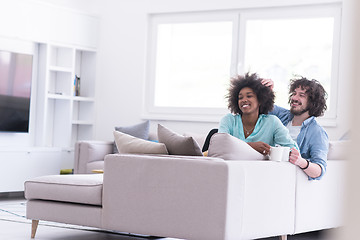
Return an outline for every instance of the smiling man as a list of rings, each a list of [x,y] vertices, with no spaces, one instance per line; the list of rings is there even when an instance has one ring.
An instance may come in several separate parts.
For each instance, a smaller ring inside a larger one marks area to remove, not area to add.
[[[328,136],[325,130],[320,126],[316,120],[316,117],[322,116],[327,108],[326,103],[326,92],[320,83],[315,80],[309,80],[301,76],[300,78],[292,79],[290,84],[289,97],[290,110],[285,109],[275,105],[273,110],[269,114],[276,115],[289,130],[291,136],[297,143],[300,149],[300,153],[295,149],[291,151],[290,157],[289,161],[298,166],[308,175],[310,180],[319,179],[326,173],[328,147],[329,143]],[[274,84],[271,79],[265,79],[261,82],[272,89],[273,89]]]

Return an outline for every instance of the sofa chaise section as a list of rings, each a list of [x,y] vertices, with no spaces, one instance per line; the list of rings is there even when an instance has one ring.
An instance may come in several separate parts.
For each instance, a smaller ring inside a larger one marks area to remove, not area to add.
[[[54,175],[38,177],[32,179],[25,182],[25,197],[27,200],[26,217],[33,220],[32,237],[35,236],[38,220],[50,221],[78,225],[101,228],[102,202],[103,182],[103,178],[102,174],[78,174],[76,175]]]

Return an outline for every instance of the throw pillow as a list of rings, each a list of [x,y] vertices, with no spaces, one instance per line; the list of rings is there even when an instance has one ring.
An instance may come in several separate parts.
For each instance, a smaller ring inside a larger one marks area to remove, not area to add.
[[[197,142],[200,147],[200,150],[201,148],[204,144],[206,137],[206,135],[201,133],[189,132],[185,132],[181,135],[188,137],[191,137]],[[202,152],[204,152],[203,150]]]
[[[211,138],[208,151],[208,157],[216,157],[221,158],[225,160],[264,160],[265,158],[264,156],[255,150],[249,145],[244,141],[241,140],[226,133],[215,133]]]
[[[150,139],[149,138],[149,134],[150,122],[148,119],[147,121],[137,124],[129,126],[121,126],[115,127],[115,130],[132,136],[146,140]],[[116,144],[114,144],[113,152],[117,154],[118,150],[116,146]]]
[[[120,153],[127,153],[148,154],[168,154],[165,144],[149,141],[126,134],[118,131],[113,132],[114,136],[116,145],[119,152]]]
[[[183,136],[174,132],[158,123],[158,138],[160,143],[164,143],[170,155],[185,155],[198,156],[202,156],[202,153],[200,148],[197,142],[190,136]]]

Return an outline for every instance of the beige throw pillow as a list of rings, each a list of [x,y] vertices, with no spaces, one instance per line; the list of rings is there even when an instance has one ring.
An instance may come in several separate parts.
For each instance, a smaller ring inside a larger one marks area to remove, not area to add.
[[[264,160],[265,158],[264,156],[255,150],[249,145],[244,141],[241,140],[226,133],[215,133],[211,138],[208,151],[208,157],[216,157],[221,158],[225,160]]]
[[[150,139],[149,138],[149,134],[150,122],[148,119],[147,121],[133,125],[129,126],[117,126],[116,125],[115,130],[132,136],[146,140]],[[118,148],[117,150],[116,144],[114,144],[113,151],[114,153],[118,153]]]
[[[165,144],[150,141],[141,139],[118,131],[113,132],[116,145],[118,149],[119,153],[127,153],[148,154],[168,154]]]
[[[158,124],[158,138],[160,143],[164,143],[170,155],[185,155],[198,156],[202,156],[202,153],[200,147],[196,141],[190,136],[183,136],[176,133],[165,127],[160,124]]]

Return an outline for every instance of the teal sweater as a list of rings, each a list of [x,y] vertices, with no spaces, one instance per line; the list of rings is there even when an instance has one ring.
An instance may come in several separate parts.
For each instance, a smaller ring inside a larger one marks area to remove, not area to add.
[[[288,130],[276,116],[270,115],[260,114],[254,129],[250,136],[249,135],[246,139],[244,134],[242,121],[241,114],[234,115],[229,113],[221,119],[218,133],[227,133],[246,142],[256,142],[261,141],[266,143],[273,147],[278,145],[293,148],[299,149],[297,144],[291,137]]]

